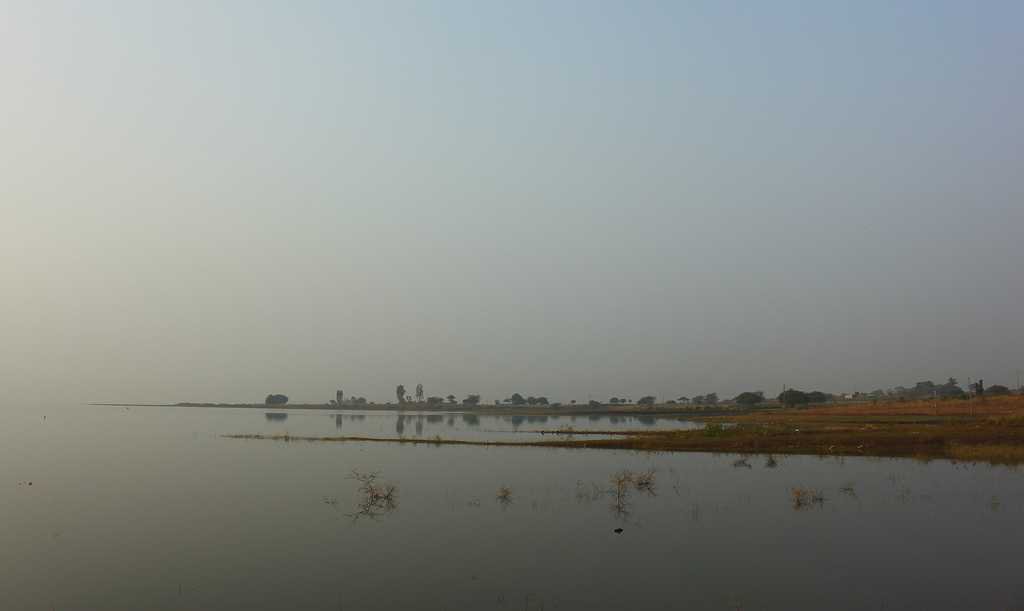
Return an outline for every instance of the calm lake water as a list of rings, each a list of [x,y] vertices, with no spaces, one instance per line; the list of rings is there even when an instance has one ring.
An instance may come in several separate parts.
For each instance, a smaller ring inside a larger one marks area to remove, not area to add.
[[[832,459],[694,454],[648,454],[619,451],[231,440],[220,434],[283,431],[327,435],[368,433],[394,436],[396,414],[291,413],[282,421],[253,410],[66,406],[32,410],[8,407],[0,433],[0,609],[812,609],[1023,609],[1024,472],[1001,467],[885,459]],[[510,435],[501,420],[472,422],[423,415],[423,436]],[[367,504],[351,471],[379,473],[378,481],[397,486],[392,503]],[[626,487],[621,498],[608,492],[614,473],[655,470],[654,491]],[[518,425],[520,429],[610,428],[610,423],[563,419]],[[790,493],[794,486],[818,490],[825,500],[796,508]],[[416,415],[404,417],[405,436],[418,435]],[[508,499],[496,497],[507,486]]]

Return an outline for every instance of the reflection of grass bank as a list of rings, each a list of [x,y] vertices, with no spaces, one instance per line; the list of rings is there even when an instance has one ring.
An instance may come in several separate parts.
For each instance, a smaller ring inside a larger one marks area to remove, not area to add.
[[[1006,464],[1024,464],[1024,397],[1007,397],[983,401],[973,408],[957,400],[922,406],[915,402],[874,405],[867,404],[859,411],[849,407],[844,408],[761,412],[730,418],[714,418],[705,429],[664,431],[602,431],[603,439],[573,439],[563,431],[561,438],[535,441],[471,441],[465,440],[347,437],[299,437],[286,435],[227,435],[231,438],[294,441],[355,441],[441,445],[516,446],[643,450],[650,451],[728,452],[742,454],[806,454],[815,455],[938,458]]]

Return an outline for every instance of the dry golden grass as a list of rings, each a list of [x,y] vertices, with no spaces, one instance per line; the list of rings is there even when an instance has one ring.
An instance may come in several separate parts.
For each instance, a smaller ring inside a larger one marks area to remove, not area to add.
[[[882,401],[875,403],[823,406],[799,410],[788,410],[776,413],[780,416],[795,414],[806,416],[937,416],[941,417],[960,416],[974,417],[983,416],[1001,416],[1017,414],[1024,414],[1024,396],[1011,396],[988,397],[983,399],[959,400],[955,399],[939,400],[897,401]]]
[[[952,443],[947,449],[949,457],[958,460],[969,462],[985,462],[995,464],[1024,464],[1024,445],[1006,444],[983,444],[969,445]]]

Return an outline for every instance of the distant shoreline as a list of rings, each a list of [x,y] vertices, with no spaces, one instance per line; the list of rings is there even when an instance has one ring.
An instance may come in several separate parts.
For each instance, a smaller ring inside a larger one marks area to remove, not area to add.
[[[247,409],[277,411],[298,410],[314,410],[339,412],[360,411],[466,413],[501,416],[518,415],[577,416],[599,415],[620,416],[683,417],[737,415],[752,411],[745,408],[724,408],[720,406],[709,406],[701,408],[664,404],[651,407],[634,405],[593,407],[588,405],[573,405],[557,407],[531,406],[493,406],[481,405],[473,406],[445,404],[438,405],[412,404],[401,406],[393,404],[338,405],[320,404],[301,404],[269,405],[261,403],[146,403],[90,402],[89,406],[130,407],[178,407]]]

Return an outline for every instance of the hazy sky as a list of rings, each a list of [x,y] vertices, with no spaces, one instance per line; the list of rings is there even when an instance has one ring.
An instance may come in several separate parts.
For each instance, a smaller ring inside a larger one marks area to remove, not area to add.
[[[1024,353],[1024,2],[365,2],[0,2],[0,379],[5,397],[23,401],[107,400],[259,400],[270,391],[324,401],[337,389],[385,401],[399,382],[440,395],[479,392],[487,401],[517,391],[560,399],[781,390],[782,384],[833,391],[866,390],[955,375],[1011,384]]]

